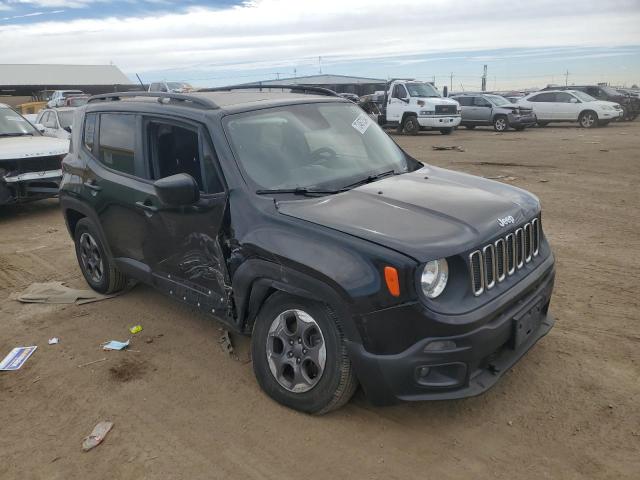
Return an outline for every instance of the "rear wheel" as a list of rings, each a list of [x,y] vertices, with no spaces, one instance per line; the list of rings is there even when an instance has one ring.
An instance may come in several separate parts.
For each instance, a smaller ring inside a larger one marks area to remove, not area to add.
[[[475,125],[465,125],[465,128],[471,130],[475,128],[477,126]]]
[[[413,115],[409,115],[403,120],[402,127],[402,132],[406,134],[412,135],[416,135],[420,130],[420,126],[417,117]]]
[[[592,128],[598,125],[598,117],[596,113],[592,111],[585,111],[580,114],[578,121],[581,127],[586,128]]]
[[[493,123],[495,131],[499,132],[503,132],[507,130],[508,128],[508,121],[506,116],[502,115],[499,115],[494,118],[494,122]]]
[[[340,322],[332,309],[323,303],[278,292],[270,297],[260,311],[254,327],[252,341],[252,355],[254,372],[261,387],[268,395],[281,404],[306,413],[323,414],[338,408],[347,403],[355,391],[357,383],[348,354]]]
[[[444,135],[448,135],[452,133],[453,132],[453,128],[443,128],[439,129],[440,133]]]
[[[127,281],[127,277],[117,269],[106,253],[105,249],[95,228],[91,222],[87,219],[83,217],[76,225],[74,238],[76,253],[79,265],[85,279],[92,289],[103,294],[110,294],[122,290],[126,285]]]

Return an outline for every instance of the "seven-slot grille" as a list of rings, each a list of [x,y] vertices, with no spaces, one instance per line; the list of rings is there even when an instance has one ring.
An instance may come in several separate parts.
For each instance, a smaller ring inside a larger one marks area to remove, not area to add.
[[[536,218],[530,222],[501,238],[471,253],[469,257],[471,286],[474,295],[478,296],[487,290],[491,289],[498,283],[503,281],[530,262],[539,254],[540,238],[540,220]]]

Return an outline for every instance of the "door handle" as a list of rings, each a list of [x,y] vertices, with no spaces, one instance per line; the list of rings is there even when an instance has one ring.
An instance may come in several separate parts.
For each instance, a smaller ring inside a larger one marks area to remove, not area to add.
[[[135,203],[137,207],[145,211],[150,213],[154,213],[158,211],[158,208],[148,203],[140,201],[139,201]]]
[[[86,181],[84,182],[84,186],[91,190],[95,191],[93,192],[98,192],[102,190],[102,187],[101,187],[94,182],[96,181],[91,180],[90,181]]]

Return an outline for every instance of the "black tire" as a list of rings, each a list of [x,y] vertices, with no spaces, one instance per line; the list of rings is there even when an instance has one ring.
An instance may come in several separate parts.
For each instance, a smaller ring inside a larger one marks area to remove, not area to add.
[[[497,132],[503,132],[507,131],[509,127],[508,118],[504,115],[496,115],[493,121],[494,130]]]
[[[550,123],[547,121],[538,121],[537,124],[538,127],[545,127]]]
[[[252,345],[252,356],[254,373],[261,388],[274,400],[290,408],[307,413],[320,415],[341,407],[349,401],[358,385],[347,351],[340,320],[329,306],[319,302],[278,292],[268,298],[259,313],[253,328]],[[325,365],[320,369],[316,369],[316,378],[312,380],[302,374],[306,360],[304,354],[307,350],[297,351],[308,343],[295,338],[300,330],[296,330],[295,334],[290,332],[289,320],[285,320],[287,327],[287,331],[282,331],[294,344],[281,340],[282,334],[277,330],[270,332],[273,327],[287,313],[297,319],[291,322],[304,327],[305,322],[299,322],[299,312],[305,313],[314,321],[320,332],[315,338],[315,348],[325,347]],[[288,379],[285,375],[287,368],[289,377],[294,376],[303,380],[303,384],[295,384],[309,390],[296,392],[290,390],[293,381],[286,387]]]
[[[579,123],[582,128],[592,128],[598,126],[598,117],[596,113],[592,111],[587,110],[580,113],[578,120]]]
[[[100,238],[93,224],[88,219],[84,218],[77,222],[74,234],[74,238],[76,254],[79,265],[85,279],[92,289],[103,294],[110,294],[123,290],[127,283],[127,277],[116,268],[112,260],[107,254]],[[99,266],[94,258],[88,259],[95,254],[101,263]]]
[[[464,125],[466,129],[473,130],[476,126],[477,125]]]
[[[413,115],[407,115],[404,119],[402,123],[402,132],[409,135],[414,135],[418,134],[420,130],[420,125],[417,116]]]
[[[443,128],[439,129],[440,133],[444,135],[448,135],[452,133],[453,132],[453,128]]]

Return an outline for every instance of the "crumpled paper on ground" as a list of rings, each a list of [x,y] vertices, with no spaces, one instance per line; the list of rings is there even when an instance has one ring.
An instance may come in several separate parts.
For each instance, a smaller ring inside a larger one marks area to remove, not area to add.
[[[23,303],[67,304],[75,304],[80,305],[100,301],[114,297],[120,294],[107,295],[103,295],[91,290],[77,289],[73,289],[66,286],[61,282],[49,282],[45,283],[32,283],[26,290],[20,294],[14,295],[14,299]]]
[[[96,447],[101,443],[112,428],[114,423],[107,421],[102,421],[96,425],[90,435],[84,438],[82,445],[82,449],[86,452]]]

